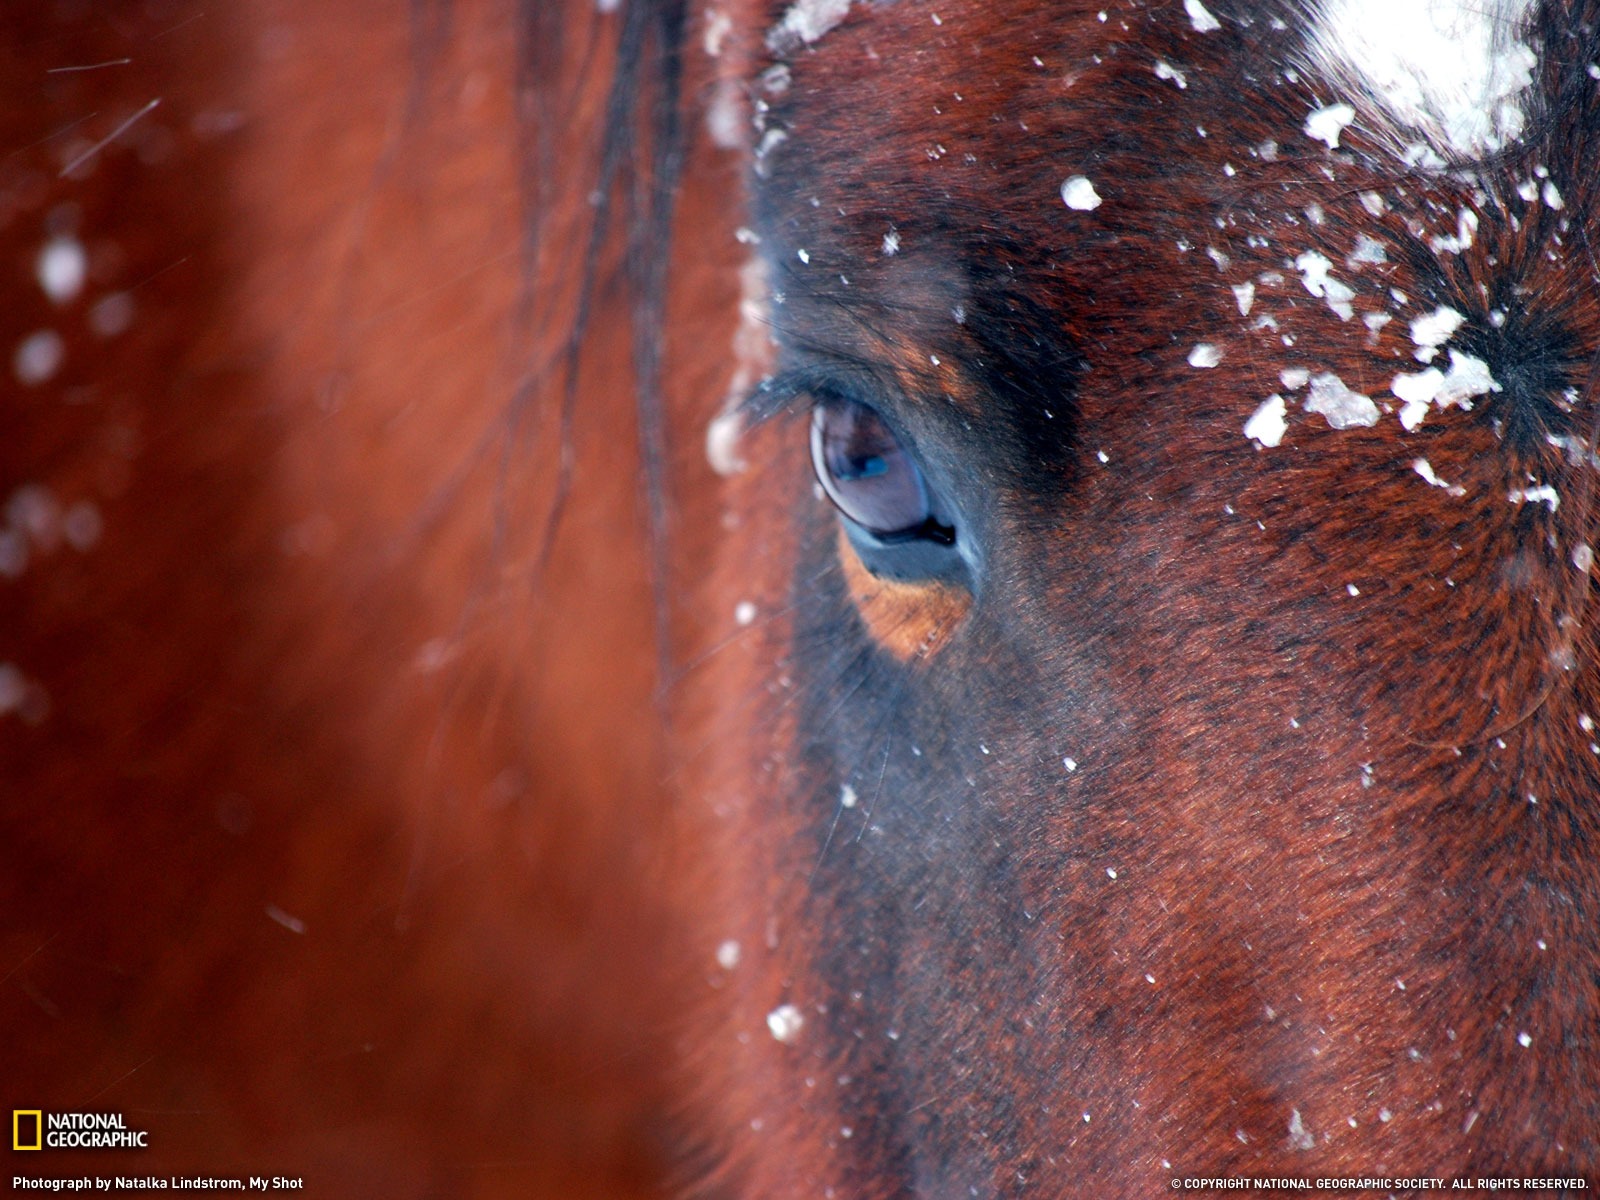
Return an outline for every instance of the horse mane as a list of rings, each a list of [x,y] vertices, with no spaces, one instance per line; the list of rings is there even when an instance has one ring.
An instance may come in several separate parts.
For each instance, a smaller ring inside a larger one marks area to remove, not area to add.
[[[641,503],[649,547],[658,674],[663,688],[671,675],[671,613],[666,587],[671,507],[667,463],[667,432],[661,390],[661,355],[675,197],[684,163],[683,86],[688,9],[683,0],[629,0],[598,23],[574,19],[572,10],[590,7],[521,0],[517,3],[519,94],[525,101],[522,117],[524,248],[531,317],[536,327],[553,317],[537,309],[541,270],[546,269],[543,239],[552,206],[574,196],[587,197],[591,210],[577,265],[577,301],[554,336],[559,358],[543,389],[545,403],[559,412],[560,478],[545,520],[538,560],[545,563],[567,509],[573,485],[570,446],[581,395],[580,353],[595,316],[598,295],[615,281],[625,290],[621,307],[630,320],[636,422],[634,431],[641,467]],[[609,73],[586,179],[577,185],[557,163],[555,128],[567,120],[573,96],[563,85],[564,66],[576,61],[589,65],[609,54]],[[623,254],[619,271],[606,255],[617,242]],[[580,48],[572,46],[578,30],[590,40]]]

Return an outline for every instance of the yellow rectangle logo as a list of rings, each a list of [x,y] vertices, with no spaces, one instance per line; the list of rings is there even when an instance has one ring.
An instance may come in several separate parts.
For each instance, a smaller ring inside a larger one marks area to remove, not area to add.
[[[36,1151],[42,1149],[42,1110],[13,1110],[13,1149],[17,1151]],[[31,1136],[27,1131],[31,1120]]]

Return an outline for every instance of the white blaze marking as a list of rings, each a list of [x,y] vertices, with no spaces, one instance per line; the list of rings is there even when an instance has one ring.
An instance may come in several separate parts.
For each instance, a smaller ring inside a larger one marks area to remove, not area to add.
[[[1309,49],[1317,66],[1331,82],[1359,89],[1361,101],[1391,125],[1391,140],[1398,145],[1407,136],[1422,136],[1438,155],[1477,157],[1500,149],[1521,133],[1526,119],[1522,101],[1538,59],[1517,35],[1533,5],[1532,0],[1323,0]]]

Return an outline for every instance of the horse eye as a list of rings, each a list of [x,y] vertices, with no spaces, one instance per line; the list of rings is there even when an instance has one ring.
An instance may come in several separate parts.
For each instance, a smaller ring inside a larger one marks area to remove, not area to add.
[[[928,539],[950,545],[955,533],[935,519],[923,475],[896,435],[874,410],[854,400],[825,396],[814,406],[811,439],[813,465],[818,479],[831,501],[844,516],[871,534],[890,540]]]

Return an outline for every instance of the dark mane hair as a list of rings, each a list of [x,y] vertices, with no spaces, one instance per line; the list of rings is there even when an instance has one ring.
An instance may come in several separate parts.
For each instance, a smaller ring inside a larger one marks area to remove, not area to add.
[[[612,282],[606,277],[608,248],[621,244],[621,278],[630,317],[638,453],[642,464],[641,500],[648,529],[656,618],[654,634],[660,683],[665,688],[671,673],[670,612],[665,588],[670,532],[667,439],[660,383],[666,285],[675,199],[684,161],[683,52],[688,10],[684,0],[630,0],[617,6],[614,18],[584,30],[591,42],[574,54],[571,7],[539,0],[519,0],[517,10],[524,173],[525,252],[530,284],[530,317],[536,324],[551,318],[536,309],[545,215],[559,195],[588,194],[592,215],[578,261],[578,297],[559,336],[563,348],[555,371],[542,389],[557,412],[561,446],[570,445],[580,393],[579,354],[594,314],[596,296]],[[579,61],[585,73],[609,58],[610,78],[587,179],[575,184],[555,159],[557,133],[570,117],[571,96],[563,86],[563,67]],[[572,485],[570,455],[563,453],[554,502],[546,517],[540,561],[545,559],[566,511]]]

